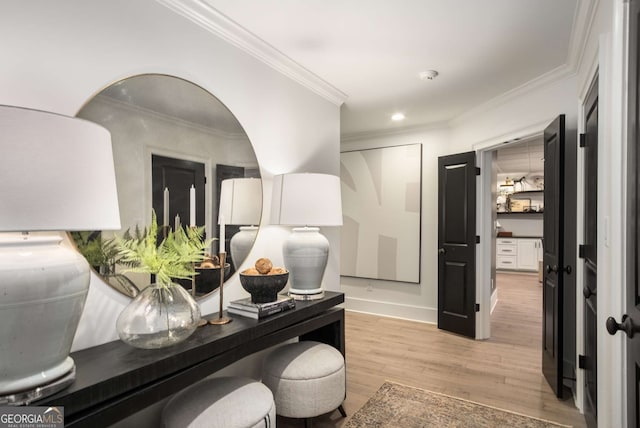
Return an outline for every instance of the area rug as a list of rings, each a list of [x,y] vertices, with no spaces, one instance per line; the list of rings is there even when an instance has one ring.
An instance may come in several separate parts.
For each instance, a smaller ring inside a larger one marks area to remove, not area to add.
[[[494,428],[499,427],[524,428],[563,427],[569,426],[534,418],[433,392],[386,381],[380,388],[346,423],[345,428],[389,428],[464,427],[481,427]]]

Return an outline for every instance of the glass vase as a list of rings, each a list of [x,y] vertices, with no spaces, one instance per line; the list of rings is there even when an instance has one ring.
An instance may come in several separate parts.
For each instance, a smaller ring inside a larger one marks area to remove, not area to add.
[[[116,323],[116,329],[121,340],[134,347],[146,349],[155,349],[167,347],[185,340],[196,330],[201,316],[198,304],[186,290],[177,284],[172,284],[168,286],[161,286],[157,284],[152,284],[142,290],[120,314]]]

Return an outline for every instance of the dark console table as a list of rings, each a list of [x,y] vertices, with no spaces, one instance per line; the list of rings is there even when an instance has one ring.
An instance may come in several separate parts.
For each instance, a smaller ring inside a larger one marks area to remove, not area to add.
[[[321,300],[297,302],[296,308],[261,320],[233,316],[233,322],[225,325],[209,325],[200,328],[185,342],[161,350],[145,350],[133,348],[119,341],[112,342],[72,353],[76,365],[77,375],[75,382],[62,392],[32,404],[35,405],[64,406],[66,427],[97,427],[110,425],[160,400],[246,356],[297,336],[302,340],[315,340],[330,344],[345,354],[344,321],[344,309],[334,307],[344,302],[344,294],[335,292],[325,292],[325,297]]]

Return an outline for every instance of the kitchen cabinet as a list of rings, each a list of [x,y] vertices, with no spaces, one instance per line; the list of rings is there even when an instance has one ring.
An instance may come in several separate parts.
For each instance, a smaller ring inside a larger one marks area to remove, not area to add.
[[[538,239],[517,239],[517,269],[522,270],[534,270],[534,271],[538,269],[538,252],[537,245]]]
[[[530,271],[537,271],[539,266],[539,262],[542,258],[542,240],[538,238],[498,238],[496,248],[496,268],[500,269]]]
[[[513,238],[498,238],[496,248],[497,253],[496,262],[496,267],[499,269],[517,269],[517,239]]]

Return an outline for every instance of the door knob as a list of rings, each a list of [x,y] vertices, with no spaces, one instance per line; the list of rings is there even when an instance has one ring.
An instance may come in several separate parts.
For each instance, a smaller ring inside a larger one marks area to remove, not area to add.
[[[444,248],[439,248],[438,251],[438,253],[442,255],[446,254],[446,249]]]
[[[622,323],[617,323],[614,317],[608,317],[606,321],[606,328],[610,335],[614,335],[620,330],[625,332],[629,338],[633,338],[634,334],[640,331],[640,326],[635,324],[631,318],[625,313],[622,317]]]
[[[585,299],[589,299],[592,295],[593,296],[597,294],[591,290],[588,286],[584,286],[583,289],[583,295]]]
[[[560,268],[556,265],[551,266],[547,264],[546,269],[546,273],[549,274],[552,272],[558,273],[561,272],[566,272],[567,274],[571,274],[573,268],[569,265],[565,267],[561,268]]]

